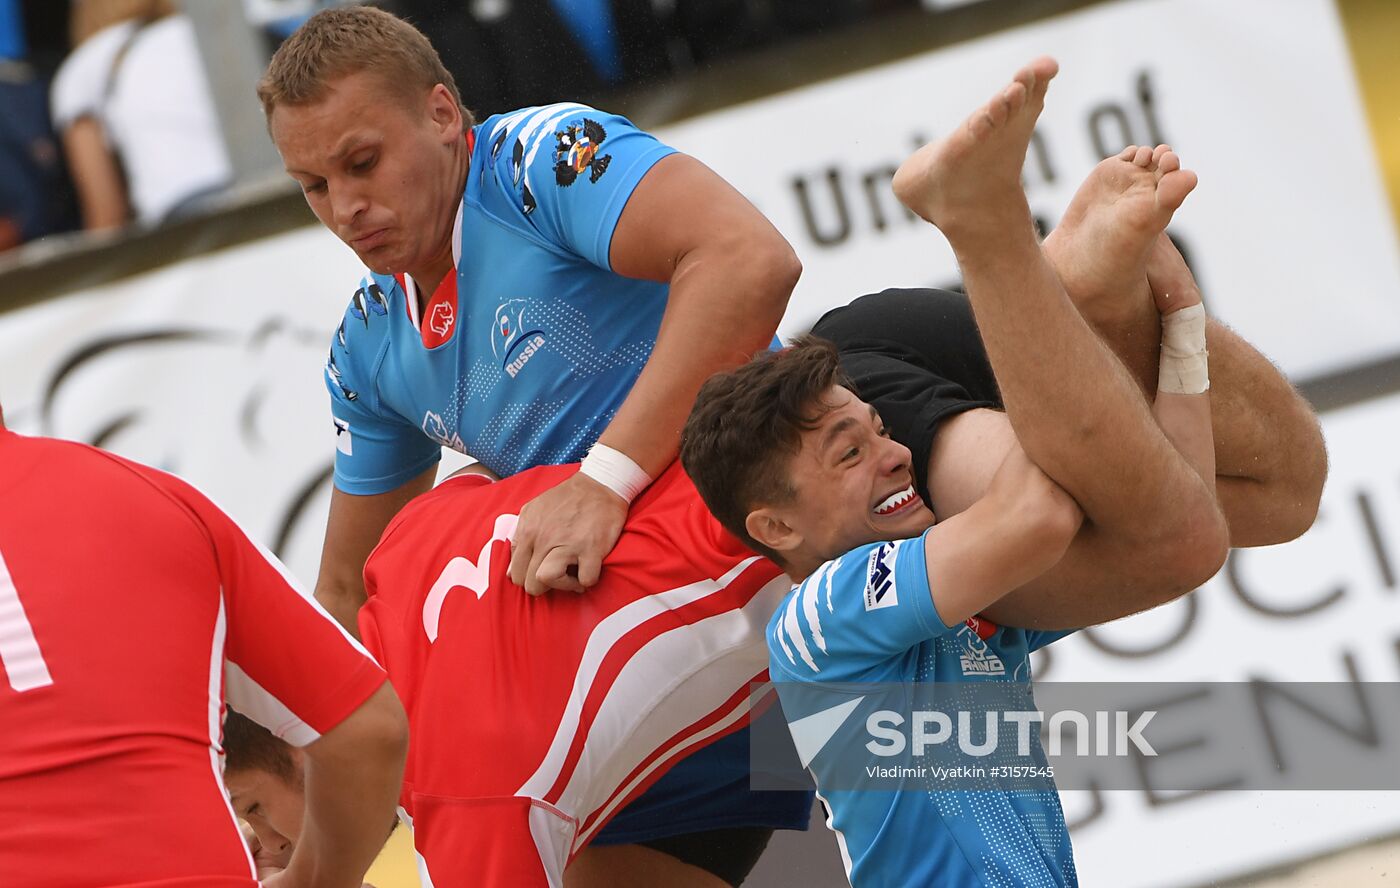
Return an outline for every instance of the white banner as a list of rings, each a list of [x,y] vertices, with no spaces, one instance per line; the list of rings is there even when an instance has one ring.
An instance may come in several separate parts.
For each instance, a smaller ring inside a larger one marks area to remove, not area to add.
[[[1297,378],[1400,353],[1400,252],[1333,0],[1144,0],[1102,6],[712,114],[661,131],[662,137],[712,166],[755,202],[796,246],[805,270],[782,331],[799,333],[831,306],[892,286],[945,285],[958,280],[952,253],[938,233],[905,213],[888,190],[889,175],[916,145],[946,133],[1003,86],[1022,63],[1043,53],[1061,61],[1025,170],[1026,191],[1036,217],[1053,226],[1081,180],[1099,159],[1129,144],[1171,143],[1202,181],[1171,227],[1197,271],[1211,309]]]
[[[1373,747],[1364,737],[1366,695],[1400,692],[1400,482],[1400,453],[1393,444],[1400,421],[1399,393],[1326,415],[1323,422],[1332,465],[1318,521],[1301,539],[1281,546],[1233,552],[1228,568],[1191,596],[1152,612],[1082,633],[1053,645],[1035,666],[1038,679],[1060,681],[1196,682],[1201,681],[1338,682],[1337,694],[1326,715],[1357,733],[1333,729],[1336,756],[1363,756]],[[1224,792],[1190,796],[1154,789],[1147,778],[1139,791],[1063,793],[1067,817],[1075,823],[1076,857],[1086,885],[1173,886],[1197,884],[1305,858],[1348,844],[1400,833],[1400,792]],[[1196,757],[1211,780],[1216,781],[1208,747],[1180,753]],[[1256,742],[1261,757],[1273,756],[1262,726]],[[1321,725],[1324,718],[1294,712],[1305,724]],[[1277,751],[1279,765],[1288,768],[1287,742]],[[1379,737],[1381,748],[1394,749],[1399,737]],[[1393,782],[1398,764],[1377,780]]]

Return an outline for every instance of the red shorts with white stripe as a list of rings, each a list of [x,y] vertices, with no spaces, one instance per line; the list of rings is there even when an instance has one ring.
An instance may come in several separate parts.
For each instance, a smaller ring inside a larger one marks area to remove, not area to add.
[[[381,659],[409,712],[412,736],[402,804],[411,816],[425,885],[561,885],[564,867],[618,811],[686,755],[748,724],[751,682],[767,680],[764,625],[791,584],[774,564],[749,552],[713,520],[679,466],[672,467],[633,504],[626,526],[595,587],[581,595],[562,591],[531,599],[505,575],[519,507],[577,470],[570,466],[540,468],[491,485],[477,475],[452,480],[408,505],[391,526],[366,566],[367,603],[359,618],[366,644]]]

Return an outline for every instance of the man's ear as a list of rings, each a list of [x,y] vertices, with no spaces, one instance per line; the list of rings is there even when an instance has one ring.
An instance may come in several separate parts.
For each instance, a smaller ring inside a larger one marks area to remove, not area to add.
[[[789,524],[777,511],[769,507],[762,507],[749,513],[745,521],[745,528],[751,538],[766,547],[780,554],[793,551],[803,543],[803,536]]]
[[[449,143],[460,139],[463,131],[461,109],[444,84],[436,84],[428,96],[428,111],[436,128],[443,134],[445,142]]]

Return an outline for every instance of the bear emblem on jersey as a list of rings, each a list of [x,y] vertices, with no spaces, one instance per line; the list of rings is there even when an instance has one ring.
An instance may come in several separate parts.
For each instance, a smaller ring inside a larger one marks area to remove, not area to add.
[[[428,320],[429,329],[445,338],[449,336],[454,324],[455,318],[452,304],[448,302],[439,302],[434,305]]]
[[[585,118],[567,125],[563,130],[555,132],[556,143],[555,154],[555,174],[557,183],[563,187],[571,186],[586,169],[589,173],[589,183],[596,183],[605,172],[611,160],[611,155],[599,154],[602,144],[607,138],[605,129],[598,122]]]

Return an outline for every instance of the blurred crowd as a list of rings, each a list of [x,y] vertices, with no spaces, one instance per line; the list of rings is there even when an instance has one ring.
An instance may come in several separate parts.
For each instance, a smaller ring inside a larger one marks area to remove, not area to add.
[[[152,227],[195,215],[214,206],[234,177],[193,24],[180,11],[180,0],[0,0],[0,252],[53,233],[81,230],[102,233],[136,225]],[[379,0],[377,4],[417,23],[440,50],[470,108],[481,117],[503,110],[563,100],[603,103],[612,92],[645,82],[650,84],[811,33],[842,26],[901,7],[919,5],[919,0],[408,0]],[[256,39],[267,55],[309,15],[332,0],[242,0]]]

